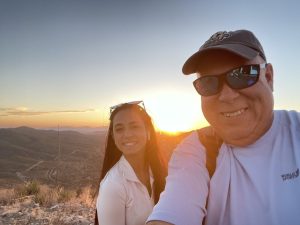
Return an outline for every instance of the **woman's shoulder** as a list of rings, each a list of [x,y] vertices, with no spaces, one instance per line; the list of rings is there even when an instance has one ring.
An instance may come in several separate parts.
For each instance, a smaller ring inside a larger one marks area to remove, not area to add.
[[[100,187],[101,189],[106,188],[110,189],[113,188],[113,189],[120,188],[124,188],[125,184],[125,180],[121,166],[120,167],[119,162],[117,162],[107,173],[100,183]]]
[[[126,189],[126,185],[124,181],[124,178],[122,177],[118,167],[118,163],[116,163],[107,173],[105,177],[102,180],[100,184],[98,200],[96,201],[100,201],[101,198],[101,202],[106,202],[106,201],[110,202],[114,200],[112,199],[124,200],[127,192]]]

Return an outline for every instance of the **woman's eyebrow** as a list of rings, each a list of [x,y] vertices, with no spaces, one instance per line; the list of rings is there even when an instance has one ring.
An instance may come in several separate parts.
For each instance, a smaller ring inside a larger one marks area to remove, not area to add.
[[[127,124],[129,125],[133,125],[140,124],[142,123],[139,121],[131,121]],[[117,123],[113,126],[115,127],[120,126],[124,126],[125,124],[121,122],[119,123]]]
[[[120,125],[131,124],[139,123],[139,121],[132,120],[134,121],[130,121],[126,123],[122,122],[115,123],[114,126]]]

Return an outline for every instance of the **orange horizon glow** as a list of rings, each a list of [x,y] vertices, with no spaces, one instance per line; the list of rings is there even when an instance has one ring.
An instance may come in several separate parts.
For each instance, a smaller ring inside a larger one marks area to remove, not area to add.
[[[163,92],[156,91],[155,94],[151,93],[149,96],[144,98],[146,110],[152,118],[154,126],[157,131],[165,132],[169,134],[173,134],[190,131],[207,125],[206,121],[202,115],[199,96],[195,95],[189,95],[185,93],[164,90]],[[19,107],[5,114],[0,115],[0,127],[14,127],[25,126],[37,128],[70,127],[76,128],[85,127],[94,128],[105,127],[109,125],[109,113],[108,111],[109,107],[102,107],[102,110],[98,109],[77,110],[37,111],[32,110],[25,107]],[[128,96],[122,96],[127,99],[133,99]],[[127,101],[119,101],[123,103]]]
[[[107,120],[101,121],[98,114],[96,112],[95,115],[84,115],[78,116],[80,115],[73,116],[67,115],[69,116],[63,115],[54,115],[48,116],[50,115],[30,116],[9,116],[4,119],[0,117],[0,128],[5,127],[9,128],[25,126],[35,128],[51,128],[60,127],[81,128],[79,127],[93,128],[108,127],[109,121]],[[200,127],[206,126],[205,122],[200,124],[198,123],[193,124],[193,126],[180,127],[172,126],[172,121],[169,120],[165,123],[161,123],[164,119],[157,119],[157,123],[154,118],[153,120],[154,126],[157,131],[166,133],[171,134],[177,134],[183,132],[192,131],[190,130],[196,129]]]
[[[103,121],[102,122],[98,112],[84,112],[82,113],[57,113],[41,115],[17,116],[16,115],[12,116],[6,116],[0,117],[0,127],[13,127],[26,126],[36,128],[41,128],[58,127],[56,126],[65,127],[89,127],[93,128],[105,126],[108,124]]]

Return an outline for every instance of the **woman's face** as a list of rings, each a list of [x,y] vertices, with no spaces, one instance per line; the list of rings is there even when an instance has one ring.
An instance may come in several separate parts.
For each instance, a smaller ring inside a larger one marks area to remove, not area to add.
[[[121,152],[125,155],[142,154],[145,152],[145,148],[147,141],[147,132],[145,124],[140,116],[134,110],[130,109],[125,109],[120,111],[114,116],[113,121],[113,136],[115,144]]]

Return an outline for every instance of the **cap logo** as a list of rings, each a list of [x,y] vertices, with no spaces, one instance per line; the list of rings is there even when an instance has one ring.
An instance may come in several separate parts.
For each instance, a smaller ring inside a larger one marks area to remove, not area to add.
[[[208,41],[206,41],[204,45],[206,45],[216,43],[223,41],[223,40],[228,38],[231,37],[231,33],[233,32],[222,31],[220,31],[216,33],[211,36]]]

